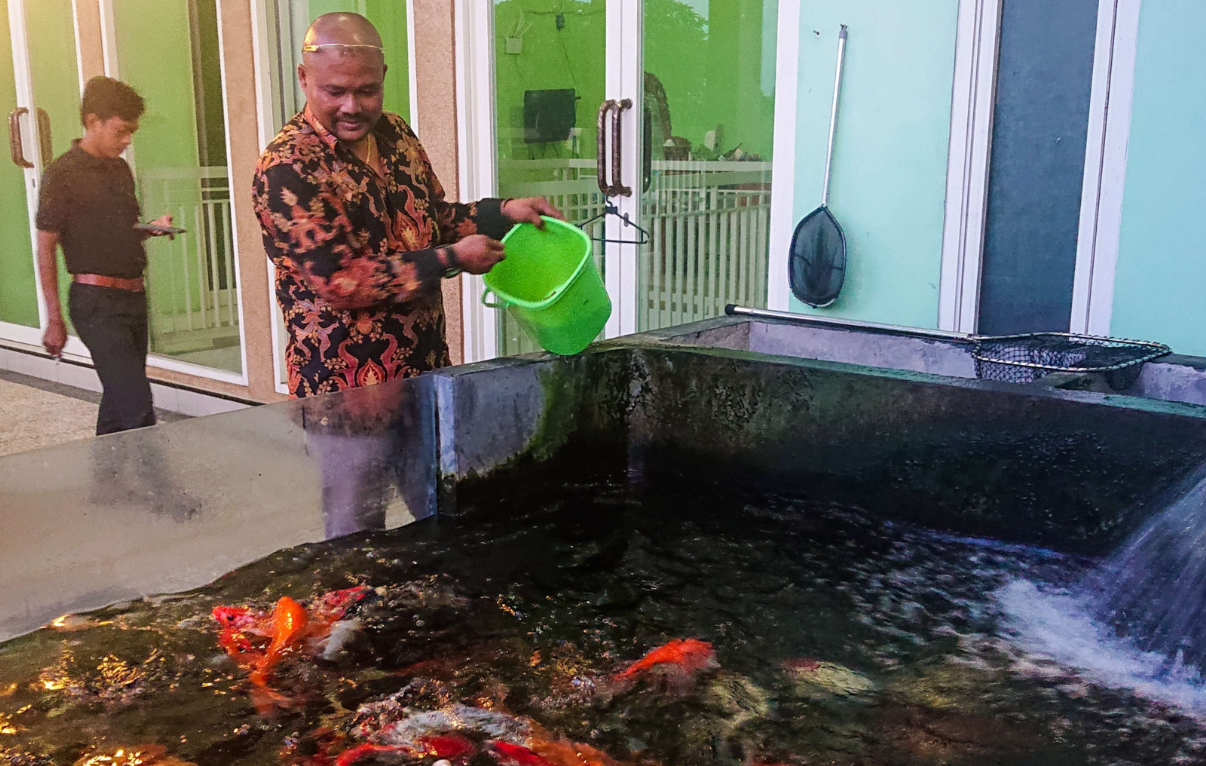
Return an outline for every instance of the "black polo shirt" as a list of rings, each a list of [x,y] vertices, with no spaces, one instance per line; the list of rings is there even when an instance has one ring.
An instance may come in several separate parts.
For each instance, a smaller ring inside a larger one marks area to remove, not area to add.
[[[121,278],[142,277],[147,263],[143,233],[133,228],[140,220],[140,207],[136,196],[134,179],[127,163],[119,158],[112,159],[95,157],[82,149],[76,139],[71,149],[53,162],[43,175],[36,221],[38,230],[58,233],[68,272],[72,274],[93,274]]]

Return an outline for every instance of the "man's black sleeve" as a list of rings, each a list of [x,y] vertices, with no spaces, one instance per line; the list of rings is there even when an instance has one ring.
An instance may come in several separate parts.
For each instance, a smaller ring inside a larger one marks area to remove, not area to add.
[[[59,233],[64,232],[68,218],[68,200],[66,184],[63,175],[52,165],[43,176],[40,187],[38,208],[36,216],[36,225],[38,230]]]

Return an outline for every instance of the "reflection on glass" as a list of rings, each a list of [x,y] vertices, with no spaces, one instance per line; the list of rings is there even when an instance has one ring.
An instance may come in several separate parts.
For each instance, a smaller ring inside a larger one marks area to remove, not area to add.
[[[25,24],[28,43],[30,73],[36,105],[41,112],[50,136],[51,156],[42,158],[43,167],[69,150],[81,131],[79,112],[81,94],[78,67],[64,66],[64,62],[75,62],[77,58],[74,30],[73,6],[71,0],[45,0],[37,5],[37,12],[31,13],[27,3],[25,15]],[[60,250],[58,274],[61,306],[66,306],[70,277]],[[70,334],[76,335],[68,311],[63,314]],[[35,294],[31,283],[29,298],[34,299]],[[31,318],[36,327],[36,306]],[[23,250],[21,255],[28,256]]]
[[[169,212],[188,233],[172,241],[162,238],[148,241],[148,287],[152,353],[195,364],[237,373],[242,370],[238,296],[231,215],[232,200],[226,149],[226,133],[216,0],[124,0],[112,4],[119,77],[134,86],[147,101],[147,109],[128,155],[137,180],[144,217],[153,218]]]
[[[91,503],[95,506],[106,507],[137,506],[157,515],[182,522],[191,520],[201,512],[202,504],[197,496],[189,494],[173,473],[161,442],[166,437],[161,429],[141,429],[136,438],[105,438],[92,440],[89,446],[91,457]]]
[[[637,288],[638,330],[645,331],[721,315],[727,303],[766,307],[777,0],[651,0],[645,3],[643,123],[647,162],[642,188],[642,220],[652,239],[641,248]]]
[[[435,467],[434,462],[434,408],[429,390],[420,382],[403,381],[396,384],[369,387],[303,400],[300,406],[308,450],[319,462],[321,482],[321,509],[326,540],[363,531],[385,530],[389,511],[405,511],[414,519],[424,518],[434,512]]]

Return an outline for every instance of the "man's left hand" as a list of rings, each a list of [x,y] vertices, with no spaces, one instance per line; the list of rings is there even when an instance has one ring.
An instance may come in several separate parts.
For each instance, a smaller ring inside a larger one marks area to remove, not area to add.
[[[504,201],[501,210],[504,217],[512,223],[530,223],[539,228],[544,228],[543,215],[565,221],[565,216],[546,199],[536,197],[528,198],[512,199]]]
[[[173,216],[170,214],[165,214],[150,222],[153,225],[172,228],[173,224]],[[167,236],[170,240],[174,241],[175,237],[174,233],[164,232],[145,232],[146,236],[152,237]]]

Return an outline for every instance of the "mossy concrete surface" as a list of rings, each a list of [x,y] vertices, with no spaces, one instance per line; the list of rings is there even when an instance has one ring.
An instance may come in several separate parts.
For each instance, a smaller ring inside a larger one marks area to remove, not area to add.
[[[638,475],[648,482],[709,481],[864,507],[891,518],[964,535],[982,536],[1088,554],[1104,551],[1139,523],[1175,484],[1206,461],[1206,407],[987,382],[828,362],[770,357],[746,351],[617,342],[572,358],[533,357],[447,371],[440,385],[441,513],[457,514],[517,493],[530,498],[576,482]]]

